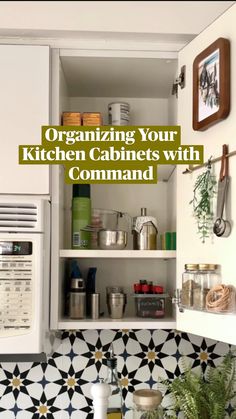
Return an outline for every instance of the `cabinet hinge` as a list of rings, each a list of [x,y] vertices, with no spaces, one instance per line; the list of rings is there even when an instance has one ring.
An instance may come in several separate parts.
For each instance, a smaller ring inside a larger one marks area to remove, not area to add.
[[[181,71],[178,78],[174,81],[172,88],[172,95],[176,95],[176,99],[178,96],[178,86],[179,88],[179,85],[182,90],[185,86],[185,79],[186,67],[185,65],[181,67]]]
[[[176,289],[174,293],[174,297],[172,299],[172,304],[176,304],[174,305],[178,306],[180,312],[183,312],[184,310],[181,303],[181,289]]]

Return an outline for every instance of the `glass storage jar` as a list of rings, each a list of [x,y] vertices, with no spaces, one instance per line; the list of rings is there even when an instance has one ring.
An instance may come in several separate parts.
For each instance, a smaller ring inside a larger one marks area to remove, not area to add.
[[[196,273],[195,282],[193,289],[193,308],[199,310],[204,310],[206,307],[206,296],[210,289],[214,287],[220,283],[220,277],[218,273],[217,274],[218,265],[214,264],[198,264],[198,269]]]
[[[149,389],[141,389],[133,392],[133,398],[134,406],[133,413],[133,419],[163,419],[163,410],[161,406],[162,396],[161,392],[157,390]]]
[[[231,313],[235,313],[236,309],[236,291],[234,286],[232,285],[218,284],[209,290],[206,297],[206,307],[207,311],[214,313],[224,314]]]
[[[193,305],[193,290],[197,283],[197,279],[196,279],[198,271],[198,264],[185,264],[185,270],[182,276],[182,282],[181,301],[181,305],[185,307],[192,307]]]

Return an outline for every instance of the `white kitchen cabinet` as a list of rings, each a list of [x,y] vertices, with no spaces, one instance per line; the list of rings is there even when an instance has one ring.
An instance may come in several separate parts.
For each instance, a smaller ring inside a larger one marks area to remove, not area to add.
[[[165,319],[142,319],[135,316],[133,292],[133,283],[144,278],[164,286],[165,290],[172,295],[175,283],[175,251],[132,251],[132,234],[129,234],[127,250],[115,251],[89,250],[71,251],[71,210],[72,186],[64,184],[64,172],[62,167],[53,167],[52,180],[53,189],[52,199],[53,217],[52,221],[53,237],[52,262],[52,301],[51,324],[52,328],[64,329],[103,328],[162,328],[167,329],[175,327],[175,317],[170,304]],[[157,72],[164,68],[174,77],[176,69],[176,61],[173,56],[171,61],[155,58],[147,59],[142,57],[136,58],[121,57],[119,52],[114,54],[108,51],[105,57],[86,56],[86,52],[61,50],[53,52],[53,124],[59,124],[61,112],[70,110],[85,111],[101,111],[107,125],[108,111],[108,103],[117,100],[125,100],[131,104],[131,125],[167,125],[176,123],[170,116],[169,107],[174,107],[169,98],[170,85],[163,89],[162,82],[159,79],[159,87],[163,90],[160,95],[158,88],[153,89],[151,81],[156,78]],[[137,185],[103,184],[91,185],[91,199],[93,208],[116,209],[134,216],[139,215],[142,207],[147,207],[148,213],[158,219],[158,249],[160,249],[160,234],[165,231],[175,231],[175,215],[176,205],[172,202],[175,195],[175,167],[170,165],[159,168],[159,184]],[[101,308],[105,315],[97,320],[71,320],[64,315],[64,290],[65,274],[65,263],[68,258],[76,258],[85,277],[90,266],[97,266],[97,290],[101,295]],[[122,285],[129,296],[124,318],[119,321],[110,319],[107,312],[106,301],[106,289],[107,285]],[[150,77],[143,79],[143,70],[148,71]],[[124,220],[121,227],[127,228]],[[160,97],[164,93],[165,97]]]
[[[60,329],[103,328],[172,328],[235,344],[236,336],[234,332],[235,315],[219,315],[187,310],[181,312],[173,310],[172,316],[160,321],[135,318],[130,307],[122,321],[113,321],[106,317],[96,320],[71,321],[64,316],[63,303],[64,264],[67,258],[77,257],[84,273],[89,266],[98,266],[98,290],[103,296],[102,303],[105,308],[105,287],[109,284],[126,284],[131,293],[131,284],[142,277],[147,277],[153,280],[161,280],[167,291],[172,293],[176,287],[181,288],[182,273],[186,263],[215,263],[221,266],[222,282],[236,285],[234,259],[236,236],[234,228],[229,238],[225,239],[214,238],[202,244],[199,239],[189,202],[192,198],[193,185],[199,170],[190,175],[183,175],[184,166],[178,166],[177,173],[172,173],[173,167],[161,166],[158,185],[96,185],[92,187],[92,201],[94,207],[111,208],[127,212],[133,216],[138,214],[141,206],[146,206],[158,220],[159,232],[177,229],[177,254],[163,253],[159,251],[151,253],[139,252],[138,256],[131,248],[130,239],[128,250],[118,252],[88,251],[70,251],[70,240],[71,186],[64,185],[63,168],[58,166],[53,168],[52,179],[53,186],[52,203],[53,208],[52,295],[51,327]],[[54,51],[53,60],[53,124],[59,124],[61,111],[100,111],[106,115],[108,103],[119,100],[130,102],[132,111],[131,124],[138,125],[163,125],[176,124],[175,114],[178,107],[178,124],[182,127],[182,144],[204,144],[205,160],[212,156],[220,156],[223,142],[229,144],[231,152],[234,148],[235,126],[234,109],[236,105],[236,82],[232,77],[231,84],[231,113],[228,118],[203,132],[197,132],[192,130],[192,65],[195,57],[220,36],[230,39],[233,74],[235,65],[236,37],[235,21],[236,15],[235,5],[179,52],[179,62],[175,61],[175,74],[179,74],[181,66],[186,65],[186,87],[178,92],[178,101],[174,98],[169,99],[158,96],[158,74],[156,63],[162,65],[163,82],[167,68],[155,58],[146,58],[141,51],[138,58],[128,58],[127,50],[122,57],[122,51],[92,51],[68,50]],[[232,221],[236,216],[236,198],[234,183],[236,168],[231,158],[230,162],[231,186],[231,201],[228,203]],[[143,80],[138,79],[137,68],[142,69]],[[174,60],[173,56],[164,59],[165,63]],[[217,176],[219,172],[219,165],[214,165]],[[156,75],[156,84],[153,76],[151,67]],[[151,90],[147,80],[154,86]],[[175,271],[175,256],[177,261],[177,268]]]
[[[19,165],[18,160],[18,146],[21,144],[41,144],[41,126],[49,124],[49,47],[45,46],[21,45],[0,45],[0,90],[1,94],[0,107],[1,134],[0,173],[0,194],[49,194],[49,165]]]

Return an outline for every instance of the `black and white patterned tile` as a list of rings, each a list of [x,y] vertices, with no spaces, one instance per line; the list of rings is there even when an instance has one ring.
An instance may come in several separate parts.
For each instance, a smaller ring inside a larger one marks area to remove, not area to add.
[[[100,378],[105,378],[107,373],[106,361],[111,343],[118,360],[118,370],[125,406],[125,419],[132,419],[132,394],[135,389],[142,388],[157,388],[157,382],[161,379],[172,379],[182,373],[185,364],[195,369],[201,369],[204,373],[208,366],[217,366],[228,351],[230,346],[223,343],[173,330],[85,330],[81,331],[64,331],[60,345],[46,363],[3,363],[0,367],[0,419],[78,419],[92,419],[92,401],[90,393],[91,385]],[[230,418],[234,408],[229,404],[226,417]],[[167,405],[164,397],[163,406]]]

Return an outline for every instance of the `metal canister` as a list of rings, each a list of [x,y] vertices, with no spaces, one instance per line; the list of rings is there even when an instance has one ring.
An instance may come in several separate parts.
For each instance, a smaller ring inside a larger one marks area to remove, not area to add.
[[[94,293],[89,295],[89,298],[91,310],[91,318],[94,319],[98,319],[100,314],[100,294],[98,293]]]
[[[145,217],[140,230],[140,232],[137,232],[133,227],[133,246],[134,250],[156,250],[157,246],[157,229],[155,225],[150,221],[145,222]],[[146,208],[141,208],[141,215],[140,219],[147,216],[147,212]],[[135,224],[137,217],[134,220],[133,224]]]
[[[108,105],[109,119],[109,125],[113,125],[122,126],[129,125],[129,117],[130,107],[128,103],[120,102],[113,102]]]
[[[123,317],[125,309],[127,299],[126,294],[117,292],[112,293],[108,294],[107,295],[107,301],[108,311],[111,318],[115,319],[119,319]]]
[[[84,319],[86,316],[86,297],[84,281],[82,278],[73,278],[71,282],[71,287],[69,295],[69,317],[73,319]]]

